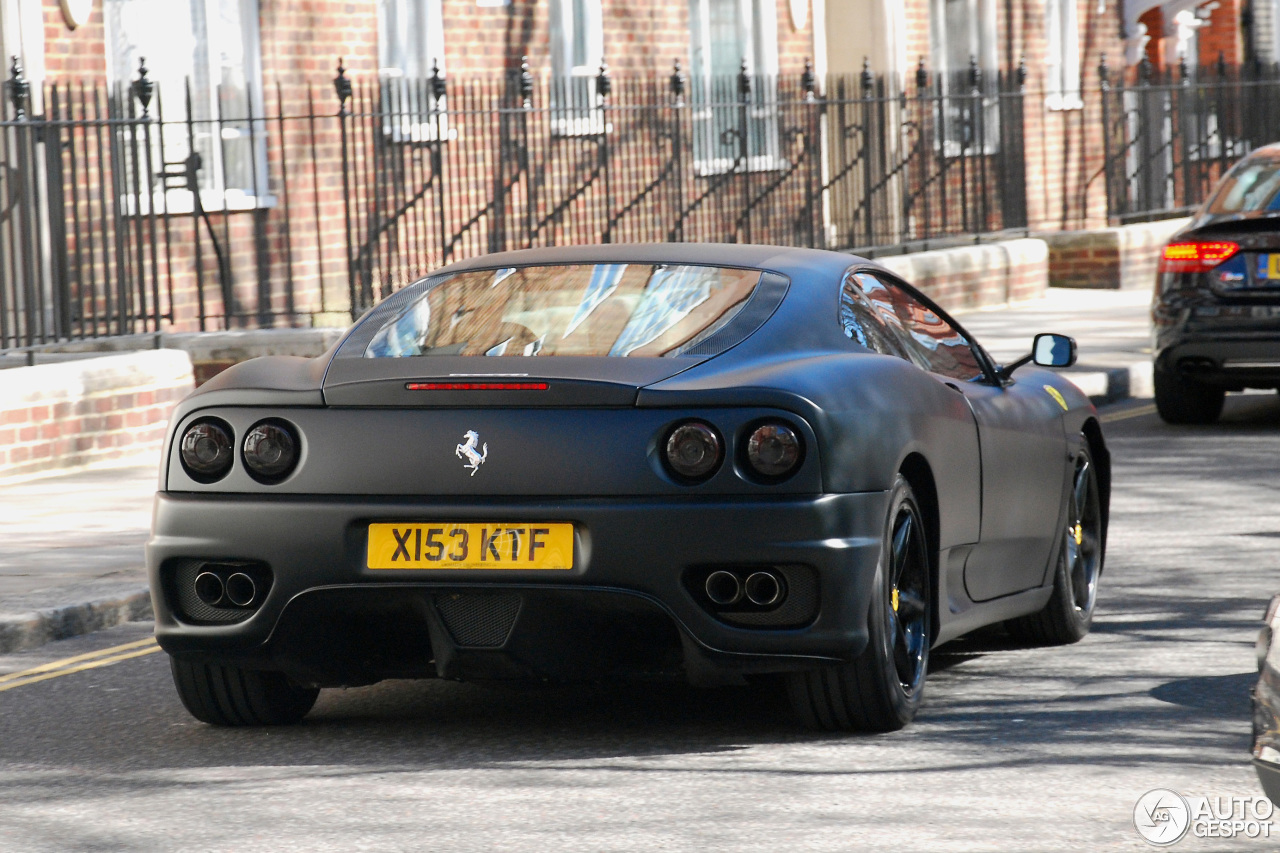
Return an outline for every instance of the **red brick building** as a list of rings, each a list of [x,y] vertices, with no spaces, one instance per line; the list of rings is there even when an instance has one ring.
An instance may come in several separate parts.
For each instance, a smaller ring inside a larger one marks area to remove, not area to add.
[[[1097,68],[1104,54],[1118,69],[1124,53],[1118,0],[557,0],[0,0],[0,39],[7,54],[20,56],[32,88],[28,113],[64,110],[79,118],[106,117],[80,87],[116,86],[122,115],[164,116],[164,127],[129,126],[128,134],[158,133],[162,152],[116,169],[143,190],[118,193],[122,219],[98,247],[92,225],[107,207],[72,198],[49,266],[51,279],[79,282],[81,265],[109,281],[120,269],[140,271],[143,286],[130,307],[175,314],[178,327],[195,328],[200,318],[238,312],[243,324],[270,322],[269,314],[337,319],[362,287],[370,299],[452,258],[501,247],[503,228],[519,219],[532,245],[598,239],[735,239],[865,246],[917,233],[908,195],[935,193],[934,207],[955,208],[955,234],[1014,228],[1038,231],[1106,223]],[[606,115],[598,106],[597,75],[604,60],[616,82],[615,104],[689,102],[684,185],[668,191],[670,134],[622,107]],[[464,122],[512,92],[475,81],[518,72],[526,55],[533,80],[568,80],[527,97],[543,118],[496,117],[479,131]],[[865,193],[877,182],[838,157],[872,117],[884,141],[875,168],[905,176],[871,206]],[[919,78],[938,103],[971,92],[971,67],[982,81],[978,108],[939,106],[937,139],[910,136],[922,123],[900,111],[893,93],[919,94]],[[802,76],[811,61],[818,98],[845,75],[848,125],[839,128],[805,105]],[[850,210],[876,225],[876,236],[829,236]],[[332,80],[340,57],[355,88],[341,119]],[[143,57],[157,94],[149,101],[127,93]],[[92,132],[62,140],[68,155],[95,161]],[[711,78],[721,78],[731,111],[711,117]],[[733,107],[742,62],[754,81],[747,106]],[[602,158],[622,163],[611,186],[591,170]],[[199,153],[198,193],[190,193],[181,172]],[[541,148],[509,144],[531,128],[549,139]],[[421,236],[438,249],[410,257],[402,247]],[[863,61],[885,88],[861,89]],[[110,304],[110,295],[80,288],[80,301]],[[447,97],[433,93],[430,80],[437,69],[447,81]],[[678,215],[653,228],[674,193]],[[1003,195],[1025,195],[1013,209],[997,210]],[[668,90],[675,61],[687,82]],[[590,211],[602,225],[583,228],[579,215]],[[785,92],[790,107],[770,106],[772,95]],[[977,142],[965,135],[984,123],[986,136]],[[802,200],[818,188],[822,203]]]

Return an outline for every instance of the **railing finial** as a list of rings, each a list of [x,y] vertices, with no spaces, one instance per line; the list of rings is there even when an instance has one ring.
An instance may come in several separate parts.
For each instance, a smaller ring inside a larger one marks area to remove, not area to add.
[[[353,90],[352,86],[352,82],[346,75],[346,70],[343,58],[339,58],[337,68],[337,73],[333,81],[335,92],[340,101],[339,116],[347,115],[346,102],[351,99]]]
[[[806,101],[810,101],[814,100],[816,88],[816,77],[811,59],[806,56],[804,66],[804,70],[801,76],[801,87]]]
[[[534,86],[528,55],[522,55],[519,76],[519,88],[522,104],[525,109],[530,109],[532,106],[532,98]]]
[[[672,96],[677,104],[681,104],[685,93],[687,78],[682,69],[681,60],[678,58],[673,61],[673,72],[670,76],[669,81],[669,88]]]
[[[430,86],[433,97],[437,100],[444,98],[447,92],[447,83],[445,75],[441,71],[439,58],[438,57],[433,60],[432,73],[430,80]]]
[[[738,78],[738,91],[740,98],[744,101],[749,100],[752,88],[752,84],[748,61],[745,55],[741,60]]]
[[[25,78],[22,64],[18,55],[12,55],[11,60],[11,65],[9,70],[10,78],[5,84],[9,91],[9,98],[14,108],[16,120],[22,120],[26,118],[26,108],[30,93],[30,84]]]
[[[1188,80],[1190,71],[1186,53],[1184,52],[1178,56],[1178,68],[1180,80],[1185,84]]]
[[[1151,83],[1153,71],[1153,64],[1148,56],[1144,55],[1139,64],[1139,76],[1140,82],[1144,85],[1148,85]]]
[[[606,58],[602,57],[595,83],[597,95],[602,98],[607,98],[611,95],[612,87],[612,83]]]
[[[975,55],[971,54],[968,66],[968,80],[971,90],[976,91],[980,90],[982,82],[982,71]]]
[[[154,82],[149,79],[149,70],[146,65],[146,57],[139,57],[138,77],[132,83],[130,88],[133,97],[137,99],[142,107],[142,114],[144,118],[149,116],[149,106],[152,99],[155,86]]]
[[[861,71],[859,76],[860,84],[864,94],[870,91],[874,83],[874,78],[870,68],[869,58],[864,55]]]
[[[927,69],[925,57],[922,54],[919,59],[915,74],[915,82],[918,90],[923,90],[928,86],[929,78],[929,73]]]
[[[1107,56],[1102,52],[1098,68],[1099,79],[1101,88],[1104,92],[1110,88],[1110,69],[1107,62]]]
[[[1026,56],[1024,52],[1020,56],[1018,65],[1016,69],[1016,81],[1019,89],[1024,88],[1028,75],[1028,70],[1026,62]]]

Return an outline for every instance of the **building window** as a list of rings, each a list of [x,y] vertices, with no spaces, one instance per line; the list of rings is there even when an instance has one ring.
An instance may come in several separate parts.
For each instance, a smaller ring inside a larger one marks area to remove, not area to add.
[[[436,98],[429,81],[438,68],[443,76],[445,69],[442,0],[378,0],[379,75],[382,86],[384,122],[384,132],[398,142],[417,142],[448,138],[445,98]]]
[[[931,48],[933,64],[945,98],[940,106],[945,112],[945,132],[938,135],[946,155],[957,156],[978,153],[995,153],[999,147],[999,104],[995,94],[997,79],[997,45],[995,0],[931,0]],[[981,97],[973,98],[969,67],[975,61],[981,74]]]
[[[551,91],[552,131],[562,135],[598,134],[604,131],[604,119],[595,88],[595,79],[604,60],[602,0],[552,0],[550,7],[550,31],[552,70]]]
[[[108,74],[113,86],[127,86],[136,77],[140,61],[145,58],[151,80],[158,84],[152,114],[163,112],[164,165],[156,161],[157,171],[183,162],[193,150],[202,159],[199,175],[202,202],[207,209],[247,209],[272,203],[267,190],[266,122],[250,118],[263,115],[258,0],[104,0]],[[168,210],[174,211],[192,203],[185,190],[171,190]]]
[[[1046,81],[1046,107],[1057,110],[1078,109],[1083,107],[1080,88],[1080,66],[1078,12],[1077,0],[1046,0],[1046,40],[1047,44]]]
[[[778,26],[775,0],[690,0],[691,59],[691,104],[693,108],[695,164],[702,174],[785,168],[780,152],[776,90],[778,70]],[[753,81],[750,99],[743,105],[738,92],[738,77],[744,60]]]

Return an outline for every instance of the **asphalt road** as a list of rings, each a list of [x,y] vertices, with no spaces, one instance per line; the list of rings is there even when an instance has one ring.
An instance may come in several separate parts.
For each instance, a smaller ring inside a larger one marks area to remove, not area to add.
[[[1253,644],[1267,600],[1280,586],[1277,450],[1280,446],[1280,399],[1270,395],[1231,398],[1223,423],[1209,428],[1164,427],[1142,402],[1111,412],[1108,433],[1116,463],[1112,535],[1094,632],[1076,647],[1015,649],[996,631],[937,650],[921,715],[906,732],[876,737],[817,736],[794,727],[782,697],[768,685],[707,691],[677,686],[498,688],[431,682],[391,682],[362,689],[326,691],[303,726],[273,730],[219,730],[192,721],[175,699],[164,654],[150,653],[147,624],[134,624],[0,659],[0,851],[567,851],[730,850],[1057,851],[1148,850],[1131,823],[1134,803],[1147,790],[1165,786],[1193,796],[1251,796],[1260,793],[1249,762],[1248,692],[1255,674]],[[1275,850],[1280,841],[1187,839],[1173,850]],[[95,652],[30,679],[4,676]]]

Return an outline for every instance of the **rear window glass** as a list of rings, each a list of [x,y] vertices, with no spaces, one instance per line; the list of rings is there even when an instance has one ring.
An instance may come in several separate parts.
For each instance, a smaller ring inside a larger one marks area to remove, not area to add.
[[[1214,195],[1206,205],[1206,213],[1213,215],[1258,212],[1280,212],[1280,155],[1258,155],[1242,161],[1229,171]]]
[[[602,264],[510,268],[459,273],[442,281],[427,281],[419,294],[406,293],[409,302],[384,321],[371,338],[363,354],[368,358],[424,356],[675,356],[698,344],[728,323],[739,312],[760,281],[760,271],[697,266],[637,264]]]

